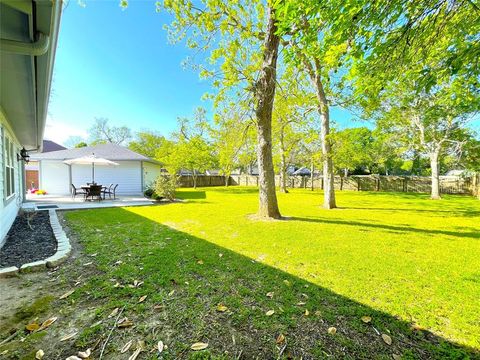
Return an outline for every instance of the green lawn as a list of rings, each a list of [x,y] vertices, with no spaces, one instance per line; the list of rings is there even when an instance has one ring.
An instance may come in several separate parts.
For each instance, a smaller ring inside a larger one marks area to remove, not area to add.
[[[407,358],[478,358],[480,346],[480,201],[468,197],[446,196],[442,201],[430,201],[426,195],[358,192],[338,192],[337,197],[339,209],[323,210],[319,205],[322,200],[321,193],[301,190],[279,195],[280,207],[286,221],[253,221],[249,215],[256,212],[257,196],[254,188],[229,188],[181,189],[178,194],[185,202],[158,206],[66,212],[67,223],[82,244],[85,255],[77,262],[94,261],[95,270],[85,270],[82,284],[67,300],[57,301],[57,307],[75,305],[76,309],[96,309],[91,317],[80,321],[82,330],[71,346],[80,348],[90,346],[110,329],[113,319],[106,318],[113,308],[125,306],[124,315],[133,320],[137,327],[114,332],[107,347],[111,358],[122,358],[118,350],[127,340],[142,338],[150,349],[160,340],[169,345],[163,358],[252,358],[267,359],[281,357],[302,358],[391,358],[394,354]],[[190,345],[199,341],[209,343],[207,350],[197,353],[190,350]],[[391,346],[385,343],[379,334],[388,334],[392,340]],[[362,323],[361,316],[371,316],[371,323]],[[145,282],[139,287],[129,287],[135,280]],[[287,340],[277,344],[276,340],[281,333]],[[224,312],[217,311],[218,303],[229,309]],[[78,310],[64,311],[66,319]],[[67,291],[73,280],[67,280],[63,284]],[[157,358],[151,353],[143,353],[143,358]],[[336,334],[328,334],[329,327],[337,328]],[[137,303],[142,295],[147,295],[145,302]],[[276,311],[272,316],[265,316],[268,310]],[[91,327],[98,319],[104,322]]]

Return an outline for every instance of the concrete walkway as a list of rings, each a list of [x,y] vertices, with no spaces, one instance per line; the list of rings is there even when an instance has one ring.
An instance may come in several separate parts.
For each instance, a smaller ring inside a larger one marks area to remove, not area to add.
[[[46,210],[53,209],[62,210],[85,209],[115,207],[138,206],[145,206],[154,204],[156,203],[151,200],[141,196],[120,196],[115,199],[107,199],[99,201],[84,201],[82,196],[77,196],[74,200],[69,196],[43,195],[27,194],[26,201],[22,204],[22,208],[26,210]]]

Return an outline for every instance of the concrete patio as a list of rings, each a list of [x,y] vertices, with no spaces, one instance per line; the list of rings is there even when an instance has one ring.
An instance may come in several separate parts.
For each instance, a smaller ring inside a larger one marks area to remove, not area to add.
[[[84,201],[83,196],[77,196],[75,199],[69,196],[45,195],[27,194],[26,201],[22,204],[22,208],[26,210],[45,210],[52,209],[63,210],[86,209],[114,207],[139,206],[146,206],[154,204],[156,202],[141,196],[117,196],[115,200],[107,197],[105,200],[97,201]]]

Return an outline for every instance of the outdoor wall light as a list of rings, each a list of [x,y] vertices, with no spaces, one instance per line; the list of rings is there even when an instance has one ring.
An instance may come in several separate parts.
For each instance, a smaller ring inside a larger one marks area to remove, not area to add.
[[[28,163],[30,158],[29,154],[28,156],[28,152],[24,147],[20,150],[20,154],[17,154],[17,161],[25,161],[25,163]]]

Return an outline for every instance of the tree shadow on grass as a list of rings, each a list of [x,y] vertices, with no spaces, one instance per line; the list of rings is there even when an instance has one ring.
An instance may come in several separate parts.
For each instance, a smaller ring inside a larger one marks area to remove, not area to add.
[[[171,228],[124,209],[99,209],[68,213],[69,224],[88,253],[98,253],[95,259],[97,267],[103,272],[103,277],[88,281],[85,292],[105,304],[105,317],[119,302],[128,303],[125,314],[139,326],[128,330],[130,338],[139,337],[153,342],[146,334],[156,333],[155,341],[166,339],[169,348],[165,354],[166,358],[184,359],[191,358],[190,344],[199,340],[209,344],[208,351],[222,359],[265,359],[286,358],[321,359],[325,358],[348,359],[391,359],[394,353],[409,359],[480,359],[480,353],[475,349],[457,344],[426,331],[412,329],[412,324],[401,320],[396,316],[377,310],[285,272],[258,262],[208,241]],[[141,288],[117,288],[113,297],[111,277],[125,285],[137,279],[145,282]],[[125,336],[114,332],[111,342],[124,341]],[[392,344],[388,346],[379,334],[388,334],[392,339]],[[105,218],[116,218],[118,225],[113,227],[106,222]],[[148,300],[138,306],[137,298],[148,294]],[[162,304],[162,310],[152,312],[152,304]],[[371,316],[371,323],[362,322],[362,316]],[[218,311],[218,303],[228,308],[225,312]],[[119,266],[113,266],[118,259],[125,261]],[[336,334],[330,334],[328,329],[336,327]],[[98,335],[93,334],[89,341],[95,342]],[[268,310],[276,311],[270,316],[265,315]],[[144,312],[136,312],[136,307],[142,307]],[[108,236],[108,242],[103,241],[103,236]],[[115,352],[113,345],[107,351]]]
[[[352,207],[349,206],[345,207],[339,207],[339,209],[348,210],[355,210],[378,211],[394,211],[418,213],[429,213],[434,214],[438,213],[443,214],[448,214],[452,215],[452,211],[457,217],[476,217],[480,216],[480,211],[476,209],[472,208],[454,209],[447,210],[431,209],[405,208],[395,208],[373,207]]]
[[[296,217],[292,217],[289,219],[293,220],[305,222],[323,223],[326,224],[335,224],[363,228],[375,228],[390,231],[410,232],[430,234],[451,236],[465,238],[480,239],[480,231],[467,231],[457,232],[441,230],[416,228],[407,226],[400,226],[381,224],[376,224],[369,222],[362,222],[336,219],[318,218]]]
[[[205,199],[207,198],[206,193],[205,191],[199,190],[193,190],[191,191],[180,191],[176,193],[177,198],[185,200],[192,200]]]

